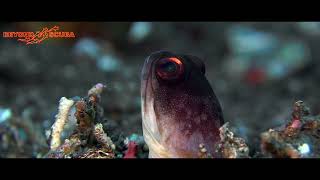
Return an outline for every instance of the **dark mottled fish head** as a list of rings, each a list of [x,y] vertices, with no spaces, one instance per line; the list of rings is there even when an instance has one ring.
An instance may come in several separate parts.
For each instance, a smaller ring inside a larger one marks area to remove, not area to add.
[[[205,76],[205,68],[204,64],[199,58],[189,55],[180,55],[165,51],[161,51],[151,54],[146,60],[142,71],[141,82],[142,114],[143,118],[143,129],[144,137],[150,149],[150,157],[199,157],[199,144],[203,144],[209,153],[215,157],[215,149],[219,141],[219,129],[223,124],[223,118],[221,108],[218,100]]]

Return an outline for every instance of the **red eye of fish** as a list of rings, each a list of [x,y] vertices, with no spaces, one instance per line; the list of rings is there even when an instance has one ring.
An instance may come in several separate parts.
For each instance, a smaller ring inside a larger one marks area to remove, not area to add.
[[[162,79],[167,80],[178,79],[183,74],[184,70],[183,64],[180,59],[173,57],[169,57],[171,58],[163,58],[159,60],[158,61],[156,65],[156,72],[158,76]]]

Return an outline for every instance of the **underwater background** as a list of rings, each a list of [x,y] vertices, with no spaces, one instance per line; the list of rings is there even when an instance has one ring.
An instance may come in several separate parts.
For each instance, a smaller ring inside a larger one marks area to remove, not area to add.
[[[39,31],[45,27],[51,28],[56,25],[60,27],[60,31],[73,31],[77,37],[70,39],[48,39],[39,44],[26,45],[16,40],[1,37],[0,42],[0,157],[38,157],[48,149],[47,143],[46,132],[53,124],[58,110],[58,104],[61,97],[84,96],[93,85],[99,83],[105,83],[107,87],[103,94],[101,105],[110,127],[125,136],[133,134],[142,135],[141,118],[140,85],[140,74],[145,58],[154,51],[167,50],[178,53],[195,55],[201,58],[206,64],[206,76],[209,81],[221,104],[225,120],[231,124],[235,133],[245,139],[250,146],[252,152],[259,150],[260,133],[281,125],[290,120],[293,103],[301,99],[310,107],[312,114],[316,115],[320,113],[320,106],[319,95],[320,87],[318,83],[320,79],[319,63],[320,23],[316,22],[132,22],[18,22],[0,24],[0,32],[17,31]]]

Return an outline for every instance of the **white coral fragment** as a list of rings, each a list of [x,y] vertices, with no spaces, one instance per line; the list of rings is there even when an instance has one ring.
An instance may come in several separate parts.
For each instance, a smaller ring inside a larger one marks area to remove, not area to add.
[[[61,140],[60,138],[62,133],[64,129],[65,124],[67,123],[68,117],[69,112],[74,103],[74,101],[72,100],[70,100],[64,97],[62,97],[59,102],[58,114],[54,117],[56,118],[55,122],[51,128],[51,136],[50,149],[53,150],[57,149],[60,145],[61,144]]]

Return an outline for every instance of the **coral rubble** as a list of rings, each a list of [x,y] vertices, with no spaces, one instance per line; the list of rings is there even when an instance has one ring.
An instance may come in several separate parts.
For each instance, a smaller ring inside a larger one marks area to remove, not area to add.
[[[51,134],[50,151],[46,157],[53,158],[94,158],[92,157],[101,158],[113,158],[115,155],[113,151],[115,147],[111,140],[104,131],[102,124],[98,123],[98,119],[102,118],[103,112],[99,109],[98,104],[100,100],[100,95],[104,86],[100,83],[91,88],[88,92],[88,96],[81,98],[76,101],[66,99],[65,97],[61,98],[60,102],[58,115],[56,116],[56,120],[52,127]],[[72,134],[66,139],[62,145],[60,145],[61,134],[64,130],[64,126],[69,119],[68,114],[74,103],[75,111],[73,115],[76,119],[76,126],[74,129]]]
[[[312,158],[319,157],[320,150],[319,146],[320,130],[320,116],[315,116],[311,115],[308,107],[306,107],[302,101],[298,101],[294,103],[293,109],[292,116],[290,120],[285,126],[270,130],[261,134],[261,148],[262,152],[266,157],[287,158]]]
[[[221,141],[219,145],[218,146],[218,153],[219,151],[223,159],[224,158],[249,158],[249,148],[245,142],[245,140],[244,139],[239,137],[235,137],[233,132],[229,129],[229,123],[225,123],[219,130],[220,130],[220,135]]]
[[[123,158],[137,158],[139,153],[148,153],[139,148],[145,144],[138,135],[131,135],[136,138],[131,137],[130,142],[121,136],[113,135],[109,136],[105,131],[106,127],[104,125],[106,120],[103,116],[103,109],[99,104],[101,100],[101,93],[106,86],[100,83],[98,83],[88,91],[88,95],[83,98],[77,98],[68,99],[64,97],[60,99],[59,111],[56,120],[51,129],[51,133],[49,135],[50,147],[50,151],[46,154],[45,158]],[[76,123],[72,133],[66,138],[62,144],[60,142],[62,138],[60,134],[64,133],[66,124],[74,118],[76,119]],[[75,114],[70,113],[72,108],[75,108]]]

